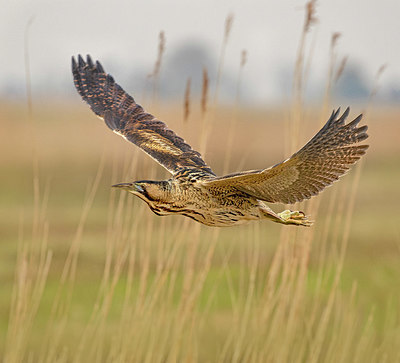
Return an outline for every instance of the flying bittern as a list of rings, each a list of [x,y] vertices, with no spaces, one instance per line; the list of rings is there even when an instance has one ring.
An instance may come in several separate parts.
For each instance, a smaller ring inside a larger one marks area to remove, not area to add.
[[[348,107],[339,118],[339,109],[333,112],[326,124],[305,146],[286,160],[267,169],[253,170],[217,177],[198,152],[193,149],[163,123],[147,112],[106,73],[99,62],[94,63],[89,55],[85,62],[79,54],[77,62],[72,56],[72,69],[75,85],[83,100],[87,102],[95,114],[104,120],[107,126],[115,133],[135,144],[168,170],[173,175],[169,180],[153,181],[144,180],[113,185],[135,195],[144,200],[156,215],[181,214],[209,226],[230,226],[240,224],[251,220],[266,219],[279,223],[290,225],[311,226],[310,222],[303,212],[286,210],[280,213],[274,213],[264,202],[292,204],[314,196],[338,179],[365,153],[368,146],[357,144],[367,138],[367,126],[358,127],[362,114],[346,125],[345,121],[350,112]]]

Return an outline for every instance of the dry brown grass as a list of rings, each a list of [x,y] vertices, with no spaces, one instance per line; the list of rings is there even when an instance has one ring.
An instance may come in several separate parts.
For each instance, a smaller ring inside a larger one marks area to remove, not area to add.
[[[389,201],[397,194],[379,194],[378,185],[373,182],[375,165],[387,154],[400,155],[395,138],[380,136],[373,130],[382,128],[395,129],[398,112],[378,112],[387,120],[383,123],[370,116],[372,153],[358,204],[348,207],[348,201],[354,200],[357,173],[352,173],[324,193],[313,229],[304,230],[280,227],[267,223],[256,223],[238,228],[216,230],[201,226],[181,217],[156,218],[141,202],[124,194],[105,191],[114,182],[135,179],[164,177],[164,172],[127,143],[122,142],[107,132],[95,117],[80,116],[87,111],[83,106],[77,110],[69,109],[50,133],[40,132],[38,138],[42,175],[54,174],[46,195],[42,190],[40,207],[31,209],[25,200],[25,217],[21,225],[21,247],[18,257],[6,352],[9,361],[25,361],[29,355],[43,361],[78,361],[87,360],[126,361],[133,356],[137,361],[180,360],[202,360],[355,361],[363,362],[371,356],[382,357],[386,354],[395,362],[397,352],[389,347],[399,339],[396,310],[387,308],[392,317],[378,330],[374,322],[383,311],[377,311],[360,298],[368,292],[368,283],[360,288],[357,280],[349,291],[343,289],[343,268],[348,276],[352,264],[363,257],[366,242],[385,261],[367,264],[364,268],[396,265],[396,248],[385,253],[389,246],[390,226],[395,226],[395,204]],[[265,143],[250,144],[255,135],[243,132],[244,122],[239,119],[234,142],[250,142],[249,157],[244,160],[245,168],[262,167],[282,159],[282,140],[271,140],[265,157]],[[224,146],[220,141],[231,118],[222,116],[209,140],[208,162],[218,171],[223,169]],[[253,112],[253,126],[262,134],[275,133],[282,136],[282,125],[274,121],[282,112],[269,115],[270,122],[265,123],[265,112]],[[2,155],[2,164],[9,170],[15,162],[29,168],[30,149],[22,138],[18,153]],[[389,214],[377,221],[375,234],[369,219],[368,205],[376,205],[383,196],[387,201],[383,206]],[[76,198],[76,211],[82,213],[68,222],[68,203],[59,200],[62,193],[68,193],[68,198]],[[163,119],[178,131],[180,107],[163,113]],[[31,237],[30,214],[40,209],[36,240]],[[11,207],[3,222],[4,231],[13,227],[13,216],[20,208]],[[234,147],[230,171],[235,171],[244,155]],[[39,131],[45,131],[53,121],[53,116],[36,120]],[[183,135],[196,146],[198,132],[194,126]],[[92,179],[82,208],[79,199],[86,192],[85,180]],[[12,137],[2,145],[11,150],[17,141]],[[72,161],[79,156],[84,159],[86,167]],[[99,156],[99,143],[105,149],[103,162]],[[88,143],[86,135],[92,133],[94,143]],[[350,218],[353,206],[357,211],[356,219]],[[313,116],[314,130],[318,127],[319,119]],[[96,169],[89,167],[100,163],[97,178]],[[365,228],[371,242],[363,238]],[[347,268],[348,248],[352,248]],[[47,114],[60,114],[56,108]],[[10,118],[9,127],[17,124]],[[196,120],[200,110],[191,116]],[[95,195],[96,183],[101,183]],[[83,133],[75,133],[78,126]]]
[[[53,175],[53,181],[31,194],[28,185],[17,190],[2,221],[7,234],[15,227],[14,217],[21,208],[25,210],[18,226],[20,241],[15,264],[15,277],[10,305],[6,339],[1,348],[6,362],[78,362],[84,361],[133,362],[219,361],[224,362],[333,362],[399,361],[400,336],[398,306],[400,295],[390,289],[393,302],[379,305],[387,307],[383,318],[373,307],[380,299],[362,299],[370,287],[352,276],[348,280],[344,276],[344,271],[352,271],[346,264],[350,241],[360,249],[352,252],[352,262],[356,264],[367,241],[362,233],[370,225],[379,227],[378,238],[389,240],[393,234],[387,226],[396,226],[396,208],[391,199],[400,197],[394,184],[386,184],[392,193],[378,196],[374,168],[367,169],[363,175],[360,167],[322,195],[300,206],[317,220],[314,228],[306,229],[282,227],[266,223],[256,223],[232,229],[212,229],[180,217],[159,218],[151,214],[145,205],[125,193],[103,192],[106,186],[118,181],[166,177],[165,172],[130,145],[115,138],[83,105],[71,108],[70,104],[46,108],[37,103],[38,113],[32,116],[37,134],[38,159],[43,172],[37,183]],[[307,36],[315,19],[314,2],[310,2],[297,58],[293,106],[284,131],[281,121],[285,111],[244,109],[234,111],[217,107],[218,91],[208,112],[209,81],[205,71],[202,99],[198,108],[191,101],[190,120],[201,120],[180,132],[195,148],[207,153],[207,161],[218,172],[265,167],[283,159],[283,149],[294,150],[314,133],[321,123],[320,110],[306,111],[302,101],[302,94],[307,77]],[[1,161],[8,173],[3,182],[11,194],[18,182],[31,174],[32,131],[19,121],[25,117],[17,105],[3,104],[4,121],[0,135],[10,135],[1,145],[12,152],[0,154]],[[384,127],[397,130],[398,110],[381,110],[378,115],[371,112],[368,119],[371,132],[371,165],[375,165],[390,153],[393,158],[384,162],[396,164],[400,151],[395,133],[384,135],[375,131]],[[178,132],[181,128],[181,107],[164,108],[160,117]],[[328,108],[329,94],[338,63],[331,63],[323,109]],[[364,207],[386,200],[387,215],[372,214]],[[389,248],[385,263],[399,264],[388,242],[381,241],[380,247]],[[222,63],[232,21],[227,18],[220,63]],[[358,186],[361,180],[361,207],[357,207]],[[395,178],[399,175],[389,167],[384,173]],[[307,125],[307,135],[302,135],[299,128]],[[377,123],[383,113],[386,121]],[[232,159],[226,159],[227,147]],[[281,138],[266,135],[286,135]],[[245,63],[242,56],[241,71]],[[400,242],[397,236],[396,251]]]

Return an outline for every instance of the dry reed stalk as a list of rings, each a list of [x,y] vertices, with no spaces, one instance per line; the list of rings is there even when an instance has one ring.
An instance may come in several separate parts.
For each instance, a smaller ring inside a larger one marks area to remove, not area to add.
[[[236,132],[237,120],[239,116],[240,96],[240,92],[242,80],[242,76],[244,68],[247,62],[247,51],[242,49],[238,75],[236,87],[235,105],[233,109],[232,121],[229,126],[227,142],[226,147],[226,153],[224,159],[223,174],[227,174],[229,169],[231,159],[233,142]]]
[[[320,255],[320,276],[317,282],[320,290],[324,284],[329,284],[329,280],[330,276],[325,276],[324,282],[323,265],[327,268],[325,258],[327,257],[326,250],[326,245],[328,241],[328,235],[332,233],[330,229],[332,225],[333,234],[330,241],[330,255],[334,257],[335,262],[332,267],[334,275],[333,276],[334,281],[330,287],[329,299],[328,302],[321,312],[317,304],[313,306],[310,316],[311,323],[316,325],[316,336],[311,347],[310,357],[311,361],[320,361],[320,357],[328,331],[327,328],[337,299],[339,278],[340,280],[342,269],[347,243],[347,240],[340,238],[344,221],[348,218],[349,223],[351,220],[351,211],[347,212],[344,209],[344,204],[340,200],[350,200],[352,195],[343,189],[348,185],[343,183],[342,186],[338,191],[340,193],[334,193],[331,197],[330,204],[328,208],[328,213],[331,217],[324,227],[326,228],[319,242],[322,252]],[[340,251],[335,251],[332,247],[338,247]]]
[[[232,256],[233,252],[233,244],[231,243],[229,248],[223,251],[219,250],[222,259],[221,270],[212,289],[205,305],[204,310],[200,319],[199,320],[200,323],[199,328],[200,332],[205,328],[205,324],[207,321],[208,314],[210,316],[212,304],[214,303],[218,288],[225,278],[228,285],[230,297],[231,304],[233,311],[233,316],[238,316],[239,310],[238,296],[235,290],[234,284],[234,280],[230,269],[229,268],[229,262]],[[219,362],[223,358],[220,355]],[[240,241],[240,237],[237,239]]]
[[[371,312],[369,315],[365,325],[359,342],[353,355],[353,362],[361,363],[364,362],[367,357],[369,358],[373,356],[372,347],[371,349],[370,330],[373,322],[374,312]]]
[[[287,139],[290,142],[287,148],[287,153],[291,154],[297,150],[299,145],[299,141],[300,123],[303,118],[302,111],[302,107],[305,81],[304,76],[304,62],[305,56],[306,38],[312,26],[317,22],[316,11],[317,0],[311,0],[307,2],[306,7],[305,19],[302,33],[301,35],[296,60],[294,73],[292,90],[293,94],[293,102],[289,133]]]
[[[17,258],[14,288],[13,288],[4,356],[4,362],[20,362],[27,359],[28,338],[32,331],[32,326],[42,298],[52,258],[52,253],[48,248],[48,242],[49,226],[46,216],[50,187],[49,180],[45,186],[42,201],[40,196],[39,179],[39,166],[36,136],[34,124],[29,50],[29,32],[34,19],[32,16],[27,22],[24,33],[25,84],[26,88],[29,129],[32,143],[33,187],[33,220],[30,240],[25,240],[23,234],[23,218],[20,218]]]
[[[33,115],[32,91],[31,82],[30,62],[29,47],[29,33],[35,17],[31,16],[28,21],[25,27],[24,36],[24,54],[25,76],[25,82],[27,101],[28,113],[29,121],[32,121]]]
[[[48,223],[44,221],[42,231],[37,231],[39,239],[31,242],[39,242],[39,257],[37,252],[29,242],[23,240],[23,220],[21,217],[19,231],[19,242],[14,286],[11,303],[4,356],[4,362],[23,362],[27,357],[27,348],[28,338],[32,331],[33,322],[43,295],[52,257],[52,253],[48,249]]]
[[[218,361],[230,361],[232,358],[232,353],[230,352],[236,349],[235,343],[238,338],[238,333],[243,322],[243,307],[245,304],[245,298],[248,292],[247,284],[248,278],[245,273],[241,273],[239,277],[239,286],[237,295],[231,292],[232,308],[232,323],[224,343],[218,357]],[[246,253],[249,249],[242,247],[240,251],[240,266],[243,266],[242,272],[247,266]],[[249,237],[248,233],[242,231],[238,237],[238,241],[239,243],[245,240]],[[230,276],[229,271],[227,269],[227,276]],[[250,238],[249,242],[252,246],[252,241]],[[226,258],[230,257],[227,253]]]
[[[101,353],[101,349],[106,332],[106,324],[116,287],[121,278],[123,269],[127,260],[132,260],[132,253],[134,257],[136,252],[133,243],[132,248],[129,243],[132,237],[131,228],[137,227],[140,217],[139,213],[133,220],[132,209],[132,200],[124,193],[120,193],[117,201],[115,198],[110,198],[110,209],[114,212],[109,214],[107,230],[106,247],[106,256],[102,280],[100,286],[98,295],[89,321],[81,337],[79,345],[74,358],[75,361],[80,361],[84,358],[94,357]],[[124,174],[126,178],[131,175],[137,164],[137,155],[136,152],[131,160],[129,169],[125,166]],[[89,342],[92,342],[90,350],[84,348]],[[131,280],[128,273],[128,281],[132,281]],[[112,197],[116,192],[111,192]],[[130,291],[128,286],[126,291]]]
[[[220,89],[220,83],[222,76],[222,72],[224,64],[226,49],[231,31],[233,23],[234,17],[232,13],[226,17],[225,21],[223,41],[222,42],[217,72],[216,81],[215,91],[213,103],[214,107],[213,107],[215,110],[215,107],[218,102],[219,93]]]
[[[202,74],[203,75],[202,80],[202,84],[201,103],[201,117],[203,121],[205,116],[206,115],[208,103],[209,83],[209,79],[207,70],[204,66]]]
[[[297,269],[293,277],[294,280],[292,284],[293,286],[292,296],[290,302],[289,312],[286,318],[287,322],[285,326],[287,331],[286,335],[294,344],[297,338],[299,322],[298,317],[304,315],[305,298],[306,286],[308,274],[308,266],[310,255],[311,246],[314,235],[313,230],[309,231],[304,231],[294,236],[294,243],[299,243],[300,245],[295,257]],[[283,359],[288,360],[290,356],[284,356]],[[284,354],[289,354],[289,352],[285,350]]]
[[[321,124],[322,124],[326,114],[329,106],[331,102],[330,98],[332,90],[333,83],[335,79],[334,72],[336,65],[337,56],[336,52],[336,48],[339,40],[342,35],[338,32],[334,32],[331,37],[330,50],[329,62],[328,71],[328,75],[326,83],[324,96],[323,101]]]
[[[347,63],[348,59],[348,57],[346,56],[344,56],[341,61],[338,67],[334,80],[336,83],[339,80],[343,73]]]
[[[344,69],[346,62],[345,63],[346,58],[343,58],[335,75],[334,70],[336,67],[337,54],[336,53],[336,47],[341,34],[337,32],[333,33],[331,38],[330,57],[329,56],[330,61],[328,69],[328,73],[324,97],[322,105],[320,126],[322,125],[330,106],[330,102],[333,84],[338,80]],[[319,271],[317,283],[317,291],[319,291],[323,284],[323,271],[326,264],[328,236],[330,231],[333,218],[327,218],[321,233],[318,237],[320,253],[319,258]],[[335,207],[337,202],[338,190],[336,187],[331,195],[328,205],[327,215],[335,215]],[[316,201],[312,200],[309,204],[310,208],[310,212],[316,214],[318,211],[322,198],[318,198]],[[315,304],[310,320],[312,324],[314,323],[317,318],[317,304]],[[334,229],[335,231],[339,231],[341,227],[341,223],[337,223]]]
[[[70,247],[65,263],[60,280],[60,288],[67,284],[70,284],[69,291],[69,299],[61,301],[60,291],[57,295],[59,298],[56,298],[54,308],[55,310],[62,309],[63,304],[67,308],[73,288],[73,285],[75,280],[76,268],[84,227],[90,210],[92,205],[100,182],[104,168],[104,153],[99,163],[97,172],[93,182],[88,183],[86,195],[83,205],[82,212],[75,235]]]
[[[260,245],[258,226],[254,224],[253,228],[253,232],[254,232],[252,240],[254,241],[254,249],[250,252],[252,252],[249,263],[250,268],[249,281],[248,289],[244,304],[242,313],[238,328],[237,336],[235,338],[234,348],[232,358],[232,362],[237,362],[243,360],[247,361],[246,357],[242,351],[244,350],[246,351],[245,345],[246,341],[246,335],[249,329],[249,326],[251,322],[251,317],[252,307],[254,303],[255,298],[255,294],[257,270],[259,265]]]
[[[101,286],[96,306],[100,306],[103,292],[102,290],[107,288],[110,280],[114,242],[118,236],[123,236],[126,232],[122,230],[125,221],[130,221],[132,217],[132,199],[125,193],[119,193],[118,203],[115,199],[116,191],[112,189],[110,196],[107,228],[106,249],[106,258]],[[133,174],[138,162],[138,154],[134,152],[133,157],[125,159],[125,163],[124,170],[122,174],[122,180],[129,180]],[[116,164],[116,159],[114,159],[112,182],[114,185],[118,180],[115,166]],[[137,227],[141,218],[140,213],[131,225],[131,229],[136,230]],[[127,291],[128,295],[130,291],[129,286]],[[128,280],[130,279],[130,275],[128,272]],[[134,248],[132,253],[135,254]]]
[[[204,157],[205,153],[207,144],[208,134],[210,133],[209,124],[208,106],[209,84],[209,78],[207,69],[203,67],[202,97],[201,95],[201,130],[199,138],[199,151]]]
[[[219,94],[220,90],[220,83],[222,76],[222,72],[224,64],[226,49],[231,31],[234,19],[233,14],[229,14],[225,20],[224,32],[218,64],[217,74],[216,79],[215,91],[212,106],[213,118],[215,118],[216,107],[218,103]],[[205,157],[208,136],[211,132],[212,125],[208,117],[204,117],[206,116],[205,110],[208,108],[206,103],[209,90],[209,84],[208,73],[203,71],[203,82],[201,107],[202,111],[202,130],[200,134],[200,145],[199,152]]]
[[[206,230],[201,226],[194,225],[195,230],[193,235],[190,251],[192,256],[186,264],[184,270],[185,276],[182,287],[182,292],[177,310],[179,318],[175,323],[172,331],[174,344],[172,345],[168,361],[172,362],[179,358],[179,353],[180,347],[184,348],[192,346],[187,333],[190,332],[192,337],[195,334],[194,329],[197,325],[198,317],[195,309],[196,303],[204,286],[205,281],[210,269],[213,256],[216,244],[220,232],[217,228],[211,231]],[[200,236],[203,230],[211,241],[205,253],[204,258],[194,274],[194,262],[193,257],[196,250],[198,250],[198,241],[200,241]],[[187,354],[190,353],[189,347],[187,349]]]
[[[316,10],[317,0],[311,0],[306,3],[306,19],[304,23],[304,31],[307,32],[310,30],[311,26],[315,24],[318,20],[318,19],[315,14],[316,14]]]
[[[282,229],[279,244],[270,269],[264,297],[267,302],[261,313],[264,324],[270,324],[265,352],[274,347],[276,339],[273,334],[285,327],[283,334],[287,339],[286,344],[290,345],[295,341],[298,322],[298,309],[303,305],[305,284],[312,237],[312,232],[298,234],[297,230]],[[291,118],[287,128],[289,131],[286,138],[289,142],[288,152],[291,153],[298,148],[300,125],[303,113],[302,106],[302,95],[304,91],[305,73],[303,67],[305,55],[305,48],[306,36],[311,26],[315,21],[315,1],[310,1],[307,5],[306,16],[297,56],[294,76],[293,91],[294,99]],[[282,349],[270,358],[287,362],[289,351]],[[294,243],[303,235],[302,248],[294,255],[292,250]],[[285,300],[285,308],[275,309],[278,303],[282,304]],[[292,305],[287,305],[289,300]],[[274,286],[280,286],[277,290]]]
[[[33,186],[34,208],[32,230],[32,238],[35,239],[38,237],[38,222],[39,210],[38,210],[40,203],[39,199],[40,197],[40,182],[39,178],[40,174],[39,167],[39,162],[37,144],[37,138],[34,125],[33,114],[32,88],[31,83],[30,57],[29,48],[29,34],[34,20],[34,16],[31,16],[28,20],[24,32],[24,56],[25,78],[26,99],[28,115],[29,132],[31,136],[32,144],[32,159],[33,181]]]
[[[351,219],[354,209],[355,197],[359,182],[360,179],[363,160],[362,160],[357,164],[351,187],[344,197],[340,198],[347,201],[346,207],[348,207],[346,211],[343,209],[344,203],[338,203],[343,207],[338,209],[337,214],[337,222],[334,229],[336,236],[337,245],[339,238],[339,231],[341,231],[340,245],[340,249],[335,266],[336,270],[334,278],[334,281],[326,308],[323,313],[323,317],[320,321],[317,336],[325,336],[329,319],[332,313],[332,308],[339,282],[343,268],[345,254],[349,240],[351,223]],[[314,348],[313,353],[313,361],[318,361],[321,352],[322,344],[320,341]],[[331,205],[334,205],[336,193],[332,198]],[[323,243],[326,244],[327,234],[325,234],[326,238],[323,238]],[[346,185],[342,183],[341,186],[337,186],[337,188],[342,188]],[[376,88],[374,87],[370,94],[373,95]],[[332,213],[332,208],[329,207],[330,213]],[[383,71],[379,70],[378,75]],[[324,228],[329,229],[329,225]]]
[[[312,233],[299,235],[295,231],[283,230],[280,243],[270,270],[268,288],[264,291],[269,291],[268,306],[261,315],[268,321],[271,316],[270,331],[265,348],[266,353],[275,346],[276,340],[272,334],[279,334],[280,327],[284,327],[285,344],[292,346],[296,337],[296,331],[299,321],[297,317],[304,298],[304,293],[311,243],[314,237]],[[312,10],[314,5],[311,1],[308,6],[308,10],[299,49],[296,65],[294,89],[295,99],[293,113],[299,116],[301,108],[301,97],[304,81],[302,68],[304,53],[305,34],[309,29],[314,17]],[[331,291],[329,303],[323,314],[323,318],[319,325],[317,335],[319,339],[315,340],[310,358],[314,361],[320,357],[321,348],[326,335],[327,322],[331,313],[336,296],[338,279],[341,275],[341,266],[336,270],[335,283]],[[291,353],[286,349],[281,349],[268,356],[271,360],[288,361]],[[297,257],[290,251],[290,247],[300,236],[303,248]],[[343,261],[349,229],[345,228],[344,235],[341,245],[339,261]],[[285,309],[281,308],[277,311],[272,309],[275,305],[274,301],[280,301],[281,305],[283,296],[286,301],[290,300],[291,305],[287,305]],[[292,149],[297,138],[296,133],[299,127],[293,127],[291,133]],[[352,208],[348,208],[347,220],[349,222]],[[292,122],[299,124],[300,117],[296,117]],[[279,289],[274,289],[278,282],[278,276],[280,276]],[[299,349],[303,354],[307,354],[305,347]],[[336,43],[337,37],[333,38],[332,44]],[[281,313],[287,309],[289,314]],[[318,209],[318,205],[315,206],[314,212]],[[355,195],[353,187],[351,195]],[[348,336],[352,335],[348,331]]]
[[[338,254],[335,265],[335,273],[333,285],[330,292],[328,303],[324,310],[318,327],[317,334],[318,337],[325,336],[327,330],[328,322],[331,316],[336,293],[343,268],[344,260],[349,240],[351,223],[351,218],[354,210],[355,198],[360,179],[363,160],[361,160],[356,166],[356,168],[351,187],[347,193],[340,199],[345,199],[347,210],[343,210],[344,203],[339,203],[340,206],[337,211],[337,222],[334,229],[337,243],[339,239],[339,231],[341,231],[341,236]],[[317,362],[320,358],[322,346],[323,345],[320,338],[319,342],[313,346],[312,353],[312,361]],[[342,183],[341,186],[337,186],[337,188],[343,188],[347,185]],[[334,204],[335,199],[333,196],[331,205]],[[375,88],[370,92],[373,94]],[[349,330],[345,330],[348,334]],[[379,75],[382,72],[378,72]]]
[[[202,94],[201,103],[202,125],[202,130],[200,134],[200,143],[199,152],[205,157],[208,136],[211,132],[212,125],[210,121],[210,118],[206,112],[208,108],[209,80],[208,73],[204,67],[203,72],[203,79]],[[221,49],[218,65],[215,90],[212,106],[213,118],[215,117],[215,113],[218,102],[219,91],[220,87],[220,83],[226,50],[226,48],[229,38],[233,22],[233,15],[229,14],[225,21],[224,34]]]
[[[161,69],[163,55],[165,51],[166,41],[166,39],[164,31],[160,31],[159,36],[158,51],[156,59],[153,70],[148,76],[149,79],[153,79],[153,102],[155,107],[158,102],[157,95],[159,91],[159,77]]]
[[[321,117],[320,126],[322,126],[331,106],[331,100],[332,90],[334,85],[340,78],[344,71],[347,62],[347,58],[346,56],[342,58],[338,66],[338,56],[336,51],[339,39],[341,38],[342,34],[338,32],[334,32],[331,37],[330,50],[328,73],[322,105],[321,112]]]
[[[380,79],[382,75],[386,69],[387,68],[387,64],[384,64],[380,66],[375,76],[373,85],[368,99],[366,109],[363,111],[366,112],[368,107],[372,104],[373,100],[378,92],[379,88]]]
[[[99,165],[96,176],[91,186],[88,185],[85,200],[83,204],[81,216],[74,237],[67,255],[60,279],[58,288],[53,303],[42,346],[43,348],[40,354],[42,362],[52,362],[58,354],[58,350],[63,346],[62,339],[67,324],[76,277],[76,271],[79,254],[80,246],[82,242],[83,230],[97,190],[103,172],[104,164],[104,153]],[[58,326],[55,331],[54,326]]]
[[[48,242],[49,226],[46,215],[50,186],[48,182],[44,190],[43,200],[32,211],[39,214],[33,218],[37,225],[29,240],[24,240],[23,227],[23,218],[20,218],[19,231],[19,241],[17,255],[17,261],[15,273],[15,281],[12,296],[6,340],[6,349],[4,353],[5,361],[10,362],[18,362],[23,361],[26,357],[29,335],[32,334],[32,326],[42,298],[52,258],[52,253],[48,248]]]
[[[187,81],[184,96],[184,112],[183,121],[184,123],[188,122],[188,120],[190,113],[190,95],[191,81],[190,76]]]
[[[317,48],[316,46],[318,38],[318,31],[312,31],[314,32],[310,32],[310,37],[312,37],[310,41],[308,42],[310,43],[308,47],[307,57],[304,61],[303,71],[304,87],[304,91],[305,93],[307,82],[306,82],[310,77],[310,72],[312,72],[313,65],[314,53]],[[302,136],[304,135],[298,135],[300,136],[298,137]]]

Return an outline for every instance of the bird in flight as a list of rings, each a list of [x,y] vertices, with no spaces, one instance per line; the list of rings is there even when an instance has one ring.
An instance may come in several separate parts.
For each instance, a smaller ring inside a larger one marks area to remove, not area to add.
[[[367,125],[358,127],[362,114],[346,125],[345,121],[349,114],[349,108],[340,116],[340,109],[333,112],[324,126],[305,146],[284,161],[266,169],[246,171],[218,177],[205,162],[199,152],[194,150],[162,122],[147,112],[106,73],[99,61],[93,62],[89,54],[85,60],[79,55],[77,60],[72,56],[72,70],[75,87],[82,98],[90,107],[95,114],[101,118],[112,131],[138,146],[172,174],[171,179],[160,181],[144,180],[117,184],[112,186],[128,191],[145,201],[153,212],[158,215],[180,214],[191,218],[198,222],[210,226],[231,226],[254,220],[265,219],[287,225],[310,226],[312,223],[303,212],[287,210],[276,214],[266,203],[292,204],[312,197],[337,180],[366,152],[368,145],[359,143],[367,138]]]

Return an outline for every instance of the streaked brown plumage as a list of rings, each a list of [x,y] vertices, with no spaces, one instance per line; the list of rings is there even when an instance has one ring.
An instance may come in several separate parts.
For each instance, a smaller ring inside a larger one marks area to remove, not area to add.
[[[349,114],[349,108],[339,117],[339,109],[333,113],[323,128],[301,149],[285,161],[266,169],[249,171],[217,177],[204,161],[199,153],[195,151],[163,123],[150,114],[145,112],[103,69],[99,62],[94,63],[88,55],[86,61],[79,55],[77,61],[72,57],[72,69],[75,85],[83,100],[87,102],[95,114],[104,120],[108,127],[116,133],[138,146],[173,174],[171,179],[163,181],[139,181],[114,185],[126,190],[144,200],[157,215],[182,214],[208,226],[228,226],[259,219],[268,219],[279,223],[308,226],[312,223],[307,219],[303,212],[286,210],[280,213],[273,212],[264,202],[292,204],[312,197],[337,180],[366,152],[368,145],[357,145],[367,138],[367,126],[358,127],[362,114],[346,125],[345,121]]]

